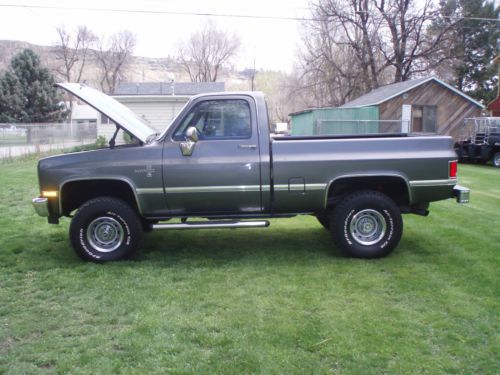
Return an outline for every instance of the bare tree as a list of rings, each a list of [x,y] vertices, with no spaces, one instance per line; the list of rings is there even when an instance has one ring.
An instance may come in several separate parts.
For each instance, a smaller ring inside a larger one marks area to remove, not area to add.
[[[370,0],[351,0],[347,2],[335,0],[320,0],[311,6],[311,11],[313,20],[305,25],[303,36],[303,47],[299,55],[299,70],[302,74],[303,90],[309,91],[311,95],[315,97],[317,106],[340,105],[363,93],[379,86],[382,68],[380,62],[380,58],[375,47],[377,43],[377,34],[373,31],[378,28],[377,20],[372,16],[374,6]]]
[[[94,52],[97,63],[101,71],[100,85],[102,90],[107,93],[113,93],[120,79],[123,79],[126,69],[130,62],[136,43],[136,38],[134,34],[126,29],[115,34],[108,38],[102,37],[97,48]]]
[[[361,70],[365,85],[367,89],[375,88],[379,86],[378,81],[379,70],[377,65],[375,45],[377,41],[377,35],[374,31],[379,27],[379,23],[373,15],[373,3],[369,0],[351,0],[347,2],[327,0],[328,1],[319,1],[314,10],[314,15],[320,19],[326,32],[323,36],[332,39],[328,41],[329,43],[329,48],[332,49],[337,45],[344,45],[350,48],[354,54]]]
[[[432,8],[432,0],[426,0],[416,8],[414,0],[374,0],[375,7],[379,11],[379,15],[382,19],[381,26],[383,37],[385,32],[389,34],[390,43],[385,43],[386,38],[380,37],[378,49],[384,57],[385,65],[393,68],[394,74],[393,82],[405,81],[411,78],[414,74],[428,71],[441,63],[442,59],[431,59],[431,56],[436,56],[440,51],[449,46],[446,42],[449,37],[448,32],[455,25],[450,23],[448,27],[431,33],[429,31],[432,20],[438,16],[438,11]]]
[[[314,105],[319,107],[340,105],[365,91],[371,85],[366,82],[370,77],[363,74],[363,69],[357,57],[354,49],[349,47],[346,43],[334,42],[333,38],[328,37],[328,32],[323,23],[314,33],[309,32],[304,41],[305,48],[299,53],[299,64],[298,69],[301,83],[300,87],[301,91],[309,92],[309,97],[314,98]]]
[[[218,29],[214,22],[210,21],[205,24],[201,30],[194,33],[188,39],[180,45],[178,53],[180,63],[188,74],[192,82],[215,82],[222,67],[229,63],[235,56],[240,46],[240,39],[235,35],[228,34]]]
[[[445,46],[446,30],[432,33],[428,32],[432,20],[436,15],[431,5],[431,0],[427,0],[417,9],[415,0],[317,0],[311,7],[313,21],[306,23],[304,28],[303,49],[299,57],[299,68],[302,73],[303,87],[308,88],[321,99],[318,104],[340,105],[359,95],[385,84],[407,80],[413,76],[431,69],[443,60],[434,58]]]
[[[73,81],[78,82],[81,80],[84,69],[90,54],[89,52],[90,48],[97,38],[86,26],[78,26],[75,32],[68,32],[65,27],[61,25],[61,27],[56,28],[59,40],[55,46],[54,51],[57,60],[61,61],[62,65],[56,70],[66,81],[71,82]]]

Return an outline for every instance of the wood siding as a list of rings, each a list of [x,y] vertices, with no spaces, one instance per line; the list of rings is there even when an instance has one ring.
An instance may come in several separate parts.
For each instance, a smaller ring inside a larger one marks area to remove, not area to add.
[[[379,112],[380,120],[396,120],[401,119],[402,113],[402,104],[408,104],[415,106],[437,106],[437,133],[441,135],[450,135],[456,140],[458,139],[464,118],[471,117],[476,117],[481,115],[481,108],[445,87],[436,82],[431,81],[387,101],[379,105]]]

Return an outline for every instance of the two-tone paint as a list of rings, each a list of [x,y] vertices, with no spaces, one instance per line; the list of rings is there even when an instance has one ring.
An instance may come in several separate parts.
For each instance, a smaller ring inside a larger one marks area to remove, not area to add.
[[[335,196],[336,186],[352,184],[357,187],[367,183],[390,181],[404,187],[404,198],[400,204],[410,207],[452,197],[457,180],[449,175],[449,166],[456,158],[451,137],[433,136],[418,137],[408,136],[323,137],[317,138],[271,137],[266,105],[263,94],[257,92],[206,94],[193,97],[166,130],[152,139],[143,128],[140,133],[142,144],[135,146],[123,146],[56,156],[41,159],[38,167],[40,190],[58,191],[57,197],[48,199],[49,222],[57,222],[57,218],[72,213],[65,206],[65,195],[72,185],[89,182],[98,189],[110,181],[117,190],[129,189],[128,193],[141,216],[147,219],[158,220],[174,217],[267,217],[322,212]],[[245,100],[250,108],[252,128],[251,137],[243,139],[198,140],[190,156],[183,155],[180,141],[174,139],[173,134],[194,106],[201,101],[236,99]]]

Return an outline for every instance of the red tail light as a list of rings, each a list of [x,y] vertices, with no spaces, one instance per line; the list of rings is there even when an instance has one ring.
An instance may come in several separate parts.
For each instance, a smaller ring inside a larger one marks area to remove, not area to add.
[[[455,160],[449,162],[449,178],[457,178],[457,161]]]

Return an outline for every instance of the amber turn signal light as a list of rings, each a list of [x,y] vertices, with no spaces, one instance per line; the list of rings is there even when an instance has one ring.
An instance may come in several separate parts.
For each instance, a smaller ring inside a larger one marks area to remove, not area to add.
[[[42,191],[42,197],[49,198],[54,198],[58,196],[58,192],[56,191]]]

